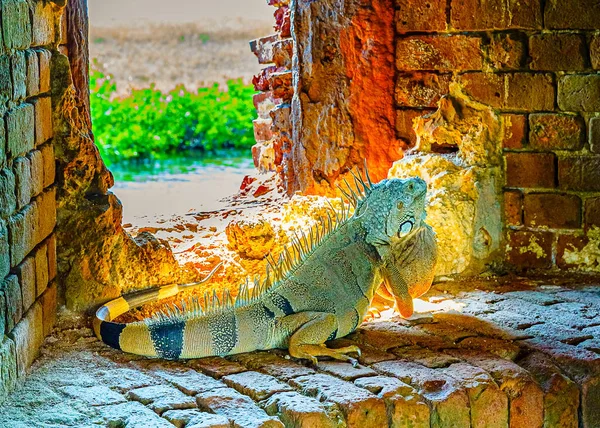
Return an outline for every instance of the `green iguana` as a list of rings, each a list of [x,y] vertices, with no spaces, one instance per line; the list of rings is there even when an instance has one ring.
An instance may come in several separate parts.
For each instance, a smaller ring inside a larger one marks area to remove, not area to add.
[[[125,324],[116,323],[111,321],[133,307],[176,295],[180,290],[201,284],[172,285],[141,292],[111,301],[98,309],[94,326],[95,334],[106,344],[129,353],[168,359],[185,359],[228,355],[259,350],[288,348],[291,356],[317,362],[317,357],[325,356],[356,363],[348,354],[361,352],[355,345],[332,350],[324,345],[326,341],[345,336],[354,331],[362,321],[379,286],[383,282],[390,298],[394,298],[402,316],[412,315],[412,298],[427,290],[433,279],[436,249],[435,234],[425,222],[426,183],[419,178],[386,180],[374,185],[366,174],[367,181],[355,175],[358,192],[351,190],[344,192],[350,201],[344,205],[343,213],[323,219],[309,234],[297,236],[276,262],[269,261],[265,281],[256,281],[252,290],[249,284],[241,285],[235,302],[226,291],[220,300],[216,294],[205,296],[203,304],[194,299],[184,309],[172,308],[168,314],[162,313],[146,320]],[[217,266],[202,283],[206,281],[216,272]]]

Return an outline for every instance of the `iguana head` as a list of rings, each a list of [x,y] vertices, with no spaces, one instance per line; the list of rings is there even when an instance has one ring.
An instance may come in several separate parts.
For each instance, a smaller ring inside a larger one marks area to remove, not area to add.
[[[422,179],[416,177],[407,179],[389,179],[373,185],[368,195],[356,209],[367,232],[366,241],[376,247],[383,257],[389,249],[390,241],[397,238],[403,239],[409,237],[421,227],[425,217],[425,200],[427,185]]]

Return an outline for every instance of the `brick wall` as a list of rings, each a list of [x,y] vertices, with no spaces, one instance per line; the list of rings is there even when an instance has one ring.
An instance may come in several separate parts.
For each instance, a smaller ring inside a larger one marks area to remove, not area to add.
[[[600,35],[600,5],[591,0],[528,0],[514,1],[494,0],[483,2],[476,0],[396,0],[396,75],[397,136],[411,146],[417,142],[412,119],[430,112],[448,91],[450,82],[459,82],[466,94],[500,112],[504,120],[504,139],[503,143],[505,174],[504,192],[507,259],[510,265],[519,268],[599,270],[600,266],[599,237],[593,228],[600,226],[600,116]]]
[[[50,61],[61,30],[55,26],[60,10],[53,3],[29,0],[1,0],[0,43],[0,340],[0,401],[10,391],[35,358],[44,338],[52,328],[55,320],[57,289],[55,282],[57,268],[54,230],[56,222],[55,160],[53,143],[52,102],[50,95]]]

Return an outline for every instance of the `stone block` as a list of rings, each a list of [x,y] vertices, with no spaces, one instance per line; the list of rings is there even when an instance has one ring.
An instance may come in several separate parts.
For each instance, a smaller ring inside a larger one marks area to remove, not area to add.
[[[7,163],[7,157],[6,136],[6,129],[3,115],[0,115],[0,169],[4,168]]]
[[[429,113],[428,111],[409,109],[397,110],[396,121],[396,136],[404,143],[406,147],[413,147],[416,143],[417,137],[414,128],[414,120],[423,115]]]
[[[222,378],[223,382],[243,394],[249,396],[255,401],[261,401],[268,398],[272,395],[279,392],[288,392],[293,390],[288,384],[282,382],[271,376],[261,373],[253,371],[247,372],[229,375]]]
[[[165,412],[162,417],[178,428],[230,428],[229,420],[223,416],[205,412],[201,412],[195,409],[187,409],[185,410],[170,410]]]
[[[138,401],[150,408],[160,415],[168,410],[183,409],[188,409],[196,407],[194,399],[184,394],[174,387],[162,385],[155,385],[131,390],[127,393],[127,397],[131,400]]]
[[[39,64],[40,82],[40,93],[45,93],[49,92],[51,88],[50,81],[50,70],[51,52],[45,49],[37,49],[36,51],[38,55]]]
[[[32,190],[31,167],[29,159],[26,157],[18,157],[13,162],[13,167],[16,185],[17,205],[17,209],[21,209],[30,203],[32,194]]]
[[[592,74],[586,75],[578,74],[559,76],[558,83],[558,105],[561,110],[566,111],[600,111],[600,75]]]
[[[0,218],[7,218],[16,211],[17,204],[16,191],[16,182],[15,177],[12,171],[8,169],[2,169],[0,172]]]
[[[587,65],[587,48],[583,36],[576,34],[545,33],[531,36],[529,42],[529,51],[531,59],[530,68],[534,70],[563,71],[571,71],[584,70]]]
[[[37,147],[49,140],[53,135],[52,110],[51,97],[41,97],[43,98],[38,98],[32,101],[35,111],[35,143]]]
[[[600,227],[600,197],[593,197],[585,200],[585,206],[584,223],[587,229],[592,226],[596,226]]]
[[[488,57],[491,64],[494,68],[502,70],[519,69],[523,68],[527,54],[527,49],[525,39],[520,34],[510,33],[494,33],[491,38],[488,50]]]
[[[504,191],[504,203],[505,221],[508,226],[518,226],[522,225],[523,219],[523,197],[522,192],[518,191]]]
[[[36,250],[35,254],[36,284],[36,297],[38,297],[45,291],[47,287],[49,282],[48,275],[48,268],[47,245],[42,245]]]
[[[50,45],[56,40],[55,29],[55,25],[54,21],[55,15],[52,3],[44,1],[30,1],[29,3],[30,7],[32,20],[32,46],[41,46]]]
[[[176,387],[184,393],[188,395],[195,395],[201,392],[204,392],[220,388],[224,388],[227,386],[222,382],[214,379],[208,376],[193,370],[183,369],[166,369],[162,368],[154,373],[167,381]]]
[[[17,101],[23,100],[27,95],[27,63],[24,51],[15,51],[10,57],[12,80],[12,100]]]
[[[56,224],[56,188],[51,188],[44,191],[37,199],[39,207],[39,225],[36,244],[40,242],[51,234]]]
[[[600,6],[593,0],[562,1],[558,0],[550,0],[545,4],[544,13],[544,19],[545,27],[551,29],[564,29],[575,30],[579,29],[584,30],[597,30],[600,17]]]
[[[26,68],[27,72],[26,77],[26,97],[36,96],[39,92],[39,62],[37,54],[34,50],[25,50]]]
[[[502,115],[504,128],[503,141],[503,149],[523,149],[527,136],[527,115],[509,114]]]
[[[400,73],[397,78],[395,92],[396,103],[400,106],[407,107],[435,107],[440,98],[449,93],[449,85],[452,78],[451,74],[441,74],[420,72],[414,73]]]
[[[44,336],[48,336],[51,332],[53,328],[56,323],[57,307],[57,288],[56,284],[50,284],[42,295],[40,302],[42,306],[43,314],[43,332]]]
[[[221,377],[247,371],[245,367],[233,361],[229,361],[220,357],[210,357],[206,358],[191,360],[189,365],[193,368],[199,370],[205,374],[214,378],[220,379]]]
[[[531,114],[529,117],[529,141],[530,145],[533,149],[548,150],[580,150],[583,146],[585,138],[585,125],[583,119],[578,116],[559,114],[550,114],[542,113],[540,114]]]
[[[416,363],[429,368],[437,368],[446,367],[459,361],[456,358],[441,352],[417,346],[409,346],[392,349],[392,352],[399,357],[400,360]],[[445,328],[441,329],[437,328],[433,329],[433,327],[439,327],[439,325],[430,324],[426,324],[421,327],[430,334],[445,336],[449,329]],[[466,337],[470,337],[476,334],[470,331],[459,330],[455,328],[451,328],[450,336],[457,337],[452,341],[457,341]],[[443,334],[435,334],[440,332]]]
[[[23,312],[26,312],[33,304],[37,296],[36,293],[36,273],[35,258],[29,255],[22,263],[17,266],[15,270],[18,277],[22,295]]]
[[[43,330],[43,318],[41,305],[38,301],[30,308],[21,320],[10,333],[9,336],[15,343],[17,356],[17,375],[22,378],[37,356],[44,339]]]
[[[32,32],[30,19],[29,8],[26,0],[2,0],[2,27],[4,43],[6,49],[26,49],[31,45],[32,37]]]
[[[0,105],[4,105],[8,100],[12,99],[12,82],[10,61],[10,57],[4,54],[0,54]]]
[[[600,156],[597,155],[593,156],[581,156],[559,159],[558,166],[558,175],[559,187],[564,190],[587,191],[600,191]]]
[[[48,239],[47,243],[48,253],[48,273],[49,281],[55,280],[57,273],[57,267],[56,244],[56,238],[53,233]]]
[[[500,0],[492,0],[482,3],[477,0],[453,0],[450,17],[451,26],[455,29],[460,30],[464,30],[523,29],[540,29],[542,26],[542,14],[540,1],[535,0],[528,0],[522,1],[512,0],[508,1]]]
[[[166,428],[173,428],[173,424],[162,418],[139,402],[127,402],[118,404],[103,406],[98,407],[99,412],[108,427],[131,427]]]
[[[414,31],[443,31],[447,29],[446,18],[446,4],[445,0],[428,0],[424,1],[404,0],[396,0],[396,5],[397,9],[395,17],[396,25],[396,29],[398,33],[404,33]]]
[[[240,354],[234,357],[239,362],[243,364],[250,369],[262,372],[284,381],[288,381],[292,378],[315,373],[315,370],[288,359],[283,358],[271,352],[259,352],[248,354]]]
[[[352,381],[359,378],[376,375],[377,373],[369,367],[361,365],[354,365],[346,362],[336,361],[321,361],[319,365],[320,370],[327,373],[347,381]]]
[[[199,408],[204,411],[209,411],[226,417],[232,422],[232,426],[238,428],[242,427],[246,428],[254,427],[259,428],[283,428],[284,424],[275,417],[269,415],[255,404],[250,398],[230,388],[223,388],[201,393],[196,396],[196,400]]]
[[[0,346],[0,402],[3,402],[13,390],[17,384],[17,362],[16,348],[14,342],[8,337],[4,336]]]
[[[530,193],[525,195],[524,201],[525,225],[531,227],[539,227],[562,228],[573,229],[581,227],[581,201],[579,197],[575,195],[557,194]]]
[[[596,69],[600,69],[600,35],[593,35],[590,41],[590,57],[592,68]]]
[[[11,265],[15,266],[21,262],[25,257],[38,243],[36,240],[38,235],[39,221],[39,213],[37,205],[34,200],[34,203],[28,205],[21,211],[9,218],[8,225],[9,235],[9,239],[11,250]]]
[[[511,73],[506,75],[506,101],[504,107],[509,109],[533,111],[546,110],[554,110],[555,89],[552,74]]]
[[[463,87],[466,94],[475,100],[495,108],[503,108],[506,96],[504,75],[493,73],[484,73],[476,72],[474,73],[467,73],[460,76],[460,82]]]
[[[5,324],[7,333],[11,331],[17,324],[21,320],[23,313],[22,296],[18,278],[16,275],[11,275],[6,277],[3,282],[0,282],[3,296],[6,302],[6,313]]]
[[[552,250],[553,234],[549,232],[516,231],[508,230],[507,259],[508,263],[514,266],[525,269],[529,268],[540,269],[549,269],[552,265]]]
[[[401,71],[424,70],[453,71],[468,70],[480,70],[483,66],[483,56],[481,48],[481,38],[477,37],[457,34],[457,35],[423,36],[411,36],[398,39],[396,47],[396,67]]]
[[[8,156],[14,158],[18,156],[23,155],[34,148],[34,110],[32,104],[24,103],[8,111],[6,118]]]
[[[353,384],[325,374],[315,374],[295,378],[290,380],[290,384],[295,387],[301,389],[303,393],[321,400],[327,401],[336,404],[340,409],[348,427],[388,427],[385,404],[383,400],[366,390],[357,387]]]
[[[6,224],[6,222],[0,219],[0,279],[4,279],[9,273],[11,265],[10,262],[10,255],[8,231]]]
[[[35,150],[28,153],[27,158],[29,160],[31,181],[31,198],[35,197],[43,191],[44,187],[44,180],[43,157],[41,151]]]
[[[296,392],[281,392],[273,395],[261,405],[268,414],[272,416],[276,416],[282,421],[285,426],[303,428],[317,427],[321,428],[334,428],[338,426],[337,421],[328,417],[328,412],[324,405],[312,397],[307,397]]]
[[[506,169],[506,185],[510,187],[552,188],[556,187],[556,158],[554,154],[550,153],[505,153]]]
[[[46,188],[53,184],[55,180],[55,163],[54,146],[51,144],[45,144],[40,147],[40,150],[42,155],[43,173],[43,188]]]

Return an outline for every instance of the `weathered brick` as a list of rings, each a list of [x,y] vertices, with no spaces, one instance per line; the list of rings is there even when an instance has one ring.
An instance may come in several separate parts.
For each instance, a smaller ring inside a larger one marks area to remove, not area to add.
[[[201,412],[195,409],[186,409],[184,410],[169,410],[163,413],[162,417],[178,428],[230,428],[229,420],[223,416],[205,412]]]
[[[272,92],[274,97],[282,99],[285,103],[291,101],[294,91],[292,83],[292,71],[283,71],[279,72],[270,73],[268,78],[269,82],[269,87]]]
[[[36,298],[36,273],[35,258],[29,255],[22,263],[17,266],[15,270],[18,277],[22,295],[23,312],[26,312],[34,302]]]
[[[48,239],[47,243],[48,253],[48,268],[49,282],[56,278],[57,273],[57,269],[56,246],[56,238],[53,233]]]
[[[30,3],[32,22],[32,46],[38,46],[49,45],[53,43],[55,39],[54,15],[53,7],[50,2],[38,1]]]
[[[111,389],[104,385],[93,385],[89,386],[85,385],[66,385],[68,386],[59,387],[58,390],[65,395],[71,398],[71,399],[76,398],[90,406],[104,406],[127,402],[123,395]]]
[[[559,114],[543,114],[531,114],[529,117],[529,142],[531,147],[535,149],[548,150],[556,149],[569,150],[578,150],[582,148],[585,140],[585,125],[582,118],[578,116]]]
[[[29,159],[26,157],[18,157],[13,161],[13,165],[16,185],[17,207],[19,210],[31,202],[32,191],[31,168]]]
[[[600,35],[593,35],[590,41],[590,56],[591,64],[594,69],[600,69]]]
[[[4,105],[6,102],[12,98],[12,80],[11,73],[10,58],[8,55],[0,54],[0,105]]]
[[[506,167],[506,180],[507,186],[512,187],[553,188],[556,186],[556,178],[555,155],[551,153],[505,153]]]
[[[23,313],[22,296],[18,278],[16,275],[7,276],[2,283],[0,280],[0,289],[2,290],[3,296],[6,301],[6,332],[10,332],[21,319]]]
[[[253,95],[253,102],[254,106],[257,111],[258,117],[265,119],[270,119],[270,111],[282,100],[274,100],[272,92],[268,91],[265,92],[260,92]]]
[[[481,39],[478,37],[462,35],[445,36],[413,36],[400,38],[397,43],[396,54],[396,65],[399,70],[436,70],[445,71],[468,70],[480,70],[483,65],[483,55],[481,49]]]
[[[587,63],[587,49],[585,41],[581,35],[573,34],[546,33],[531,36],[529,42],[529,51],[531,59],[530,68],[536,70],[563,71],[574,71],[586,69]]]
[[[241,354],[235,356],[236,361],[240,362],[250,369],[259,371],[268,374],[284,381],[288,381],[290,378],[316,373],[313,369],[297,363],[288,359],[285,359],[271,352],[257,352],[259,353]]]
[[[49,282],[48,275],[48,267],[47,246],[42,244],[35,253],[36,287],[36,297],[38,297],[45,291],[47,287]]]
[[[13,390],[17,383],[17,377],[16,348],[14,343],[9,337],[4,337],[0,346],[0,367],[2,368],[0,372],[0,401],[4,400]]]
[[[243,394],[249,396],[255,401],[261,401],[268,398],[272,395],[278,392],[288,392],[293,390],[288,384],[282,382],[271,376],[261,373],[253,371],[247,372],[229,375],[222,378],[223,382]]]
[[[43,332],[43,318],[41,305],[38,301],[30,308],[21,320],[10,333],[9,336],[15,343],[17,356],[17,372],[19,377],[23,377],[26,373],[27,368],[31,365],[37,356],[44,339]]]
[[[514,28],[535,29],[539,29],[542,25],[542,15],[540,2],[535,0],[515,1],[492,0],[482,3],[477,0],[452,0],[452,6],[450,20],[452,27],[459,30],[516,29]]]
[[[26,84],[26,93],[27,97],[35,96],[35,95],[39,94],[39,62],[37,54],[34,50],[25,50],[26,67],[27,71]]]
[[[524,200],[525,222],[526,226],[534,227],[545,226],[553,228],[579,228],[581,225],[581,201],[579,197],[574,195],[530,193],[525,196]]]
[[[334,403],[339,407],[343,414],[348,427],[387,427],[387,420],[385,404],[383,400],[367,391],[357,387],[351,383],[336,378],[325,374],[316,374],[294,378],[289,382],[296,387],[302,389],[303,393],[316,397],[317,399],[324,400]]]
[[[3,115],[0,115],[0,169],[4,168],[7,163],[7,157],[6,136],[6,129]]]
[[[293,47],[293,41],[290,37],[285,39],[274,42],[272,46],[273,54],[273,61],[277,67],[281,67],[287,69],[292,69]]]
[[[27,158],[29,160],[31,180],[31,197],[35,197],[43,191],[44,187],[44,180],[43,159],[41,151],[37,150],[28,153]]]
[[[558,104],[560,109],[564,111],[600,111],[600,75],[583,75],[576,74],[561,76],[558,81]]]
[[[590,151],[593,153],[600,154],[600,117],[591,117],[589,123],[589,137]]]
[[[526,44],[522,36],[514,33],[493,33],[488,50],[489,60],[494,68],[503,70],[508,69],[518,69],[522,68],[527,56],[527,51]]]
[[[171,368],[167,369],[161,367],[154,373],[175,386],[187,395],[197,395],[198,393],[226,387],[224,383],[196,371],[183,368]]]
[[[521,191],[504,191],[504,207],[506,222],[507,225],[512,226],[518,226],[522,224],[523,220],[523,197]]]
[[[38,55],[39,63],[40,85],[40,93],[44,93],[49,92],[51,88],[50,83],[50,70],[51,52],[45,49],[37,49],[36,51]]]
[[[526,140],[527,132],[527,118],[525,115],[511,114],[502,114],[504,128],[503,143],[503,148],[508,149],[522,149]]]
[[[558,166],[558,175],[559,187],[566,190],[593,191],[600,191],[600,156],[582,156],[559,159]]]
[[[392,349],[392,352],[402,360],[420,364],[429,368],[437,368],[446,367],[451,364],[459,362],[456,358],[438,351],[424,348],[420,346],[404,346]],[[475,335],[475,333],[461,331],[460,338],[467,337]],[[430,332],[429,327],[437,327],[432,324],[426,324],[422,326],[425,331]],[[453,329],[453,334],[458,329]]]
[[[56,323],[57,303],[57,286],[54,284],[50,284],[42,295],[40,301],[42,306],[43,314],[43,333],[45,337],[50,334],[53,328]]]
[[[9,111],[6,117],[7,139],[7,151],[10,157],[16,157],[25,154],[34,148],[34,112],[33,105],[27,103],[23,103]]]
[[[496,108],[500,108],[504,107],[506,95],[504,79],[504,75],[500,74],[474,72],[476,73],[467,73],[460,76],[460,82],[464,87],[466,94],[478,101]]]
[[[220,378],[228,375],[248,371],[245,367],[235,362],[226,360],[226,359],[219,357],[210,357],[193,360],[190,361],[190,367],[197,369],[214,378]]]
[[[15,266],[21,262],[25,257],[37,244],[36,240],[38,236],[39,222],[39,212],[37,203],[35,201],[31,204],[26,206],[24,209],[10,217],[8,223],[9,236],[11,251],[11,265]]]
[[[15,51],[10,57],[12,80],[12,99],[16,101],[23,100],[27,94],[27,63],[24,51]]]
[[[35,143],[37,147],[53,137],[52,112],[51,97],[41,97],[43,98],[38,98],[32,101],[35,111]]]
[[[396,117],[396,134],[399,139],[403,141],[406,147],[412,147],[415,145],[417,138],[413,127],[415,119],[431,112],[428,111],[418,110],[398,110]]]
[[[138,401],[150,408],[160,415],[168,410],[195,408],[195,400],[173,387],[164,385],[158,385],[154,386],[149,386],[131,390],[127,393],[127,397],[131,400]]]
[[[259,118],[254,120],[253,121],[254,137],[257,142],[262,142],[272,140],[273,136],[271,129],[272,120],[268,119],[263,119]]]
[[[406,0],[396,0],[396,5],[397,9],[395,17],[397,32],[402,33],[413,31],[442,31],[446,30],[446,4],[445,0],[428,0],[424,1]]]
[[[316,427],[323,428],[334,428],[338,426],[337,422],[333,419],[329,418],[325,406],[315,399],[311,397],[307,397],[296,392],[281,392],[273,395],[261,405],[269,415],[278,417],[283,423],[286,426],[302,428]]]
[[[584,222],[586,227],[595,226],[600,227],[600,197],[594,197],[588,198],[585,202],[585,207]]]
[[[10,261],[10,256],[9,243],[8,230],[5,221],[0,219],[0,279],[4,278],[8,275],[11,266]]]
[[[8,169],[0,170],[0,218],[7,218],[16,211],[17,201],[15,189],[16,185],[15,177],[12,171]]]
[[[571,257],[571,254],[580,252],[589,242],[589,238],[582,234],[561,234],[558,238],[557,246],[556,263],[559,268],[565,270],[579,267],[578,260]]]
[[[173,424],[162,418],[139,402],[127,402],[118,404],[102,406],[98,406],[99,412],[107,426],[133,426],[159,428],[173,428]]]
[[[507,261],[512,265],[522,268],[549,269],[552,265],[552,248],[553,234],[548,232],[516,231],[508,230]]]
[[[4,43],[7,49],[25,49],[29,47],[31,43],[32,37],[31,25],[28,4],[26,0],[2,0],[2,27]]]
[[[59,45],[63,45],[68,43],[67,32],[67,15],[63,10],[63,13],[61,13],[60,32],[60,40]]]
[[[544,19],[545,27],[551,29],[584,29],[594,30],[598,28],[598,23],[600,19],[600,6],[593,0],[562,1],[558,0],[550,0],[545,4],[544,13]]]
[[[548,74],[516,73],[511,73],[506,75],[506,89],[507,87],[505,108],[512,109],[532,111],[545,110],[553,110],[554,106],[555,90],[552,75]]]
[[[273,43],[279,40],[279,34],[274,34],[264,37],[263,37],[250,41],[250,50],[258,59],[259,64],[268,64],[273,63]]]
[[[46,188],[54,183],[55,179],[55,163],[54,148],[52,144],[45,144],[40,147],[40,150],[42,155],[43,171],[43,188]]]
[[[40,242],[51,234],[56,224],[56,188],[50,188],[40,195],[37,200],[39,204],[39,227],[38,233],[36,236],[37,241],[36,244]]]
[[[450,74],[441,74],[420,72],[414,73],[400,73],[397,79],[395,93],[396,101],[399,106],[410,107],[435,107],[440,98],[449,92],[449,84],[452,78]]]

